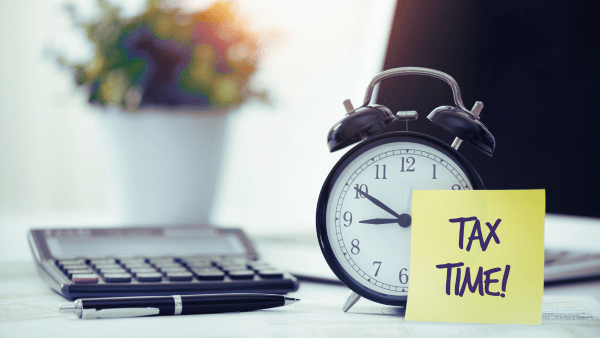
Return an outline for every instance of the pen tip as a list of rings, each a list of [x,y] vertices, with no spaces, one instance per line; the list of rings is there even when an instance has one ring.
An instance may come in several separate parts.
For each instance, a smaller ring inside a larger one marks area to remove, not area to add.
[[[74,303],[71,303],[67,304],[60,304],[59,307],[59,313],[75,313],[76,311],[76,307]]]
[[[290,305],[300,301],[300,299],[285,297],[285,304],[283,305]]]

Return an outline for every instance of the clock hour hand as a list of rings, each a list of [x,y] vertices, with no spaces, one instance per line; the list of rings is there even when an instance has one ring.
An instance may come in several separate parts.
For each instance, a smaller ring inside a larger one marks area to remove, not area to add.
[[[359,221],[359,223],[370,224],[389,224],[398,223],[399,221],[399,219],[393,218],[394,219],[375,218],[374,219],[370,219]]]
[[[401,215],[395,212],[390,208],[378,200],[371,196],[367,193],[363,191],[356,187],[354,187],[354,188],[358,193],[366,198],[377,206],[399,219],[401,218]]]
[[[412,222],[412,217],[408,214],[403,214],[398,218],[392,219],[388,219],[378,218],[359,221],[359,223],[368,224],[391,224],[396,223],[401,226],[401,227],[406,228],[410,226]]]

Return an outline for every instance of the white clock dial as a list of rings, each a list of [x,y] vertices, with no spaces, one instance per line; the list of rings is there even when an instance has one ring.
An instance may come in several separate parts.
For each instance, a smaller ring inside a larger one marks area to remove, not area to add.
[[[443,152],[424,144],[409,142],[390,142],[372,148],[359,155],[343,169],[333,185],[327,204],[326,217],[327,236],[336,260],[348,275],[363,286],[379,293],[396,296],[407,296],[410,277],[410,232],[412,227],[420,225],[412,221],[412,210],[411,199],[413,190],[462,190],[473,189],[471,182],[458,164]]]

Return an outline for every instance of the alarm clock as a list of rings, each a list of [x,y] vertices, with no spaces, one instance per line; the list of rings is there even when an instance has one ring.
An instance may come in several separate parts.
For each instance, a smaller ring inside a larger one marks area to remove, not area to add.
[[[403,67],[385,71],[375,76],[369,85],[362,106],[355,109],[349,100],[343,102],[348,114],[333,126],[328,134],[328,148],[333,152],[359,142],[338,161],[325,180],[318,201],[316,219],[317,234],[321,250],[329,266],[336,275],[351,291],[343,307],[343,311],[347,311],[362,297],[386,305],[405,305],[410,283],[410,258],[411,228],[420,225],[412,220],[412,190],[461,190],[486,189],[484,182],[472,165],[457,151],[463,141],[491,156],[495,148],[495,139],[479,119],[483,104],[478,101],[470,111],[464,107],[458,85],[452,77],[445,73],[432,69],[413,67]],[[433,137],[420,133],[404,131],[386,131],[392,122],[417,120],[417,111],[398,112],[395,116],[387,107],[370,103],[375,85],[386,78],[401,75],[423,75],[438,78],[448,83],[452,89],[455,106],[439,106],[428,115],[428,119],[457,136],[451,146]]]

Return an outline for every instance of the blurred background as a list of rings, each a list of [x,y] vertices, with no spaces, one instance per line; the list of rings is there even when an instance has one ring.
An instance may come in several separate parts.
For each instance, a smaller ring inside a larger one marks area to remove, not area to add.
[[[600,143],[595,140],[600,117],[594,110],[598,87],[598,45],[592,37],[593,13],[576,4],[553,1],[504,2],[397,1],[304,1],[295,3],[253,0],[233,2],[236,14],[256,39],[260,50],[259,64],[249,83],[268,92],[270,104],[253,97],[240,105],[226,109],[202,106],[140,108],[128,114],[115,107],[89,104],[89,88],[77,86],[75,72],[57,62],[57,53],[76,64],[93,59],[96,51],[64,5],[75,4],[81,18],[91,20],[100,13],[96,1],[0,1],[0,220],[0,259],[29,259],[24,236],[30,227],[209,223],[214,225],[242,227],[251,234],[301,234],[314,236],[314,218],[319,190],[330,169],[347,149],[330,154],[325,146],[328,129],[346,113],[341,102],[349,97],[357,107],[371,78],[381,70],[405,66],[429,67],[448,73],[457,80],[468,109],[478,100],[485,104],[481,119],[495,136],[498,145],[492,159],[465,144],[460,149],[492,189],[546,189],[548,213],[600,218],[599,195]],[[410,130],[430,134],[450,143],[453,137],[424,118],[434,107],[453,103],[450,89],[444,82],[424,77],[401,77],[382,82],[377,101],[393,110],[418,110],[421,119],[408,125]],[[121,16],[132,18],[146,10],[144,0],[119,1],[108,1],[122,8]],[[193,12],[211,7],[212,1],[165,1],[162,6]],[[147,153],[151,166],[136,158]],[[138,190],[145,186],[157,187],[146,191]]]
[[[252,233],[306,233],[313,237],[316,202],[324,178],[342,154],[329,154],[325,140],[329,128],[346,113],[341,102],[347,98],[359,101],[371,77],[382,69],[396,1],[358,1],[349,6],[343,1],[314,1],[291,3],[276,1],[239,1],[232,4],[238,18],[260,44],[260,63],[251,81],[253,86],[268,91],[270,104],[251,98],[239,107],[224,109],[201,106],[140,108],[132,113],[124,113],[113,107],[89,104],[89,89],[75,85],[76,73],[56,62],[57,53],[71,62],[83,64],[95,57],[95,50],[82,29],[75,25],[65,4],[75,4],[79,18],[93,20],[100,11],[95,0],[68,1],[0,1],[0,30],[2,45],[0,59],[0,236],[3,259],[29,259],[24,236],[30,227],[209,223],[215,225],[241,227]],[[146,0],[108,1],[122,7],[122,17],[134,17],[145,11]],[[178,6],[190,12],[207,10],[215,1],[177,1],[163,3],[165,10]],[[135,158],[148,154],[145,165]],[[195,173],[190,167],[207,169]],[[182,192],[172,191],[172,186],[179,186]],[[156,189],[133,190],[144,186]],[[208,212],[197,211],[209,206]]]

